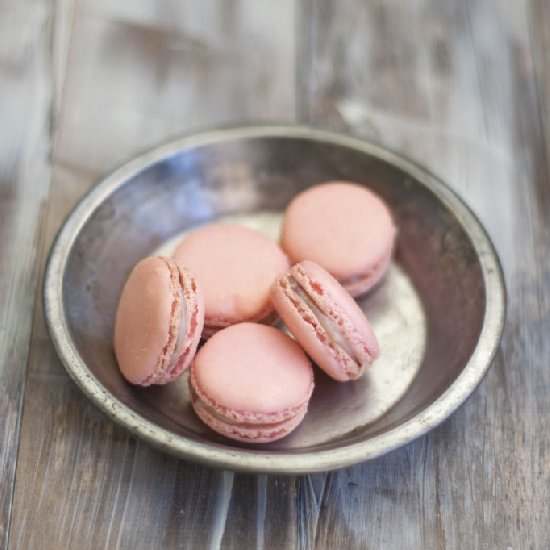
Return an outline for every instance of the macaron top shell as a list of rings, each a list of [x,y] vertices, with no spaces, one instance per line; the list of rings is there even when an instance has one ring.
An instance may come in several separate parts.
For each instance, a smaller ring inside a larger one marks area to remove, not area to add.
[[[253,323],[240,323],[218,332],[203,346],[195,358],[192,367],[193,382],[196,389],[212,403],[219,407],[241,412],[245,416],[277,414],[304,404],[310,397],[313,387],[313,374],[311,364],[301,347],[292,339],[282,332],[272,327]]]
[[[269,288],[278,274],[289,268],[288,259],[276,243],[262,233],[236,225],[217,224],[203,227],[193,232],[178,245],[174,254],[174,259],[179,265],[190,269],[196,276],[204,292],[205,298],[205,325],[226,326],[240,321],[261,320],[273,310],[269,300]]]
[[[133,383],[140,384],[149,376],[157,365],[159,358],[168,342],[170,333],[171,313],[174,297],[170,271],[163,260],[157,257],[150,257],[139,262],[132,271],[122,291],[116,317],[114,341],[117,359],[121,370],[126,379]]]
[[[293,263],[306,259],[314,261],[323,267],[344,284],[348,279],[367,274],[391,252],[396,232],[390,211],[381,198],[365,187],[349,182],[335,181],[314,186],[297,195],[288,206],[283,223],[281,238],[281,246]]]

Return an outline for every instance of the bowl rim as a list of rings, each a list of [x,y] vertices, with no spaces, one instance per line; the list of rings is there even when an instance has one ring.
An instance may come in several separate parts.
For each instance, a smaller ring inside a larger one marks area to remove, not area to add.
[[[474,391],[488,370],[496,353],[503,331],[506,313],[506,291],[502,267],[494,246],[479,219],[461,198],[445,183],[422,166],[399,153],[365,139],[303,125],[285,124],[253,124],[244,126],[224,126],[189,134],[142,153],[101,179],[77,204],[64,221],[51,247],[44,275],[43,303],[46,323],[55,348],[67,372],[92,402],[117,423],[154,446],[176,456],[212,466],[247,472],[295,474],[334,470],[372,459],[402,446],[425,434],[450,416]],[[106,389],[88,368],[72,341],[64,312],[62,283],[68,257],[72,247],[81,230],[92,214],[113,191],[147,167],[184,149],[228,141],[269,137],[303,139],[346,147],[373,156],[402,170],[418,183],[425,186],[447,208],[454,214],[474,247],[481,267],[486,299],[483,321],[476,346],[460,374],[440,396],[405,422],[362,441],[332,449],[298,452],[226,447],[220,444],[200,442],[171,432],[145,418],[123,403]]]

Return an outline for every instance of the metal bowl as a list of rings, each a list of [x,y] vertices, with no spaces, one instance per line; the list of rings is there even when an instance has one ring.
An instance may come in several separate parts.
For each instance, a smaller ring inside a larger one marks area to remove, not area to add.
[[[350,137],[304,127],[290,126],[255,126],[215,130],[181,139],[144,154],[106,177],[80,202],[63,225],[52,248],[45,277],[45,313],[51,337],[67,371],[90,399],[114,420],[153,445],[178,456],[211,465],[244,471],[295,473],[330,470],[373,458],[412,441],[444,420],[471,394],[489,367],[501,335],[505,313],[505,291],[501,266],[484,228],[459,197],[434,176],[412,162],[377,145]],[[331,179],[351,180],[372,188],[389,204],[399,227],[397,254],[387,279],[359,303],[373,324],[381,344],[381,358],[358,382],[338,383],[316,371],[316,387],[306,419],[294,433],[278,442],[257,446],[241,445],[217,435],[201,424],[190,407],[185,377],[164,387],[140,388],[127,384],[118,371],[112,348],[113,325],[119,294],[127,276],[137,260],[160,250],[168,253],[175,238],[199,225],[225,218],[257,228],[277,237],[280,219],[287,203],[306,187]]]

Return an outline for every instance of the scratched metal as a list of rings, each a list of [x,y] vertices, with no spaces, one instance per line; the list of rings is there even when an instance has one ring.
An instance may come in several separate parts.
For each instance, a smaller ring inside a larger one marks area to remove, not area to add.
[[[446,418],[469,396],[489,367],[502,331],[505,307],[504,285],[499,262],[484,229],[460,199],[442,183],[410,161],[375,145],[345,136],[297,126],[260,126],[217,130],[179,140],[139,157],[103,180],[71,213],[52,248],[45,281],[45,310],[50,333],[65,367],[86,394],[115,420],[145,440],[176,455],[210,464],[239,470],[296,473],[332,469],[376,457],[423,434]],[[168,250],[178,236],[200,225],[224,218],[253,226],[276,238],[281,213],[295,194],[309,186],[330,179],[348,179],[374,188],[390,205],[400,230],[395,262],[384,284],[359,302],[374,325],[381,342],[382,357],[366,376],[357,382],[339,384],[316,372],[316,388],[307,417],[295,433],[276,443],[252,447],[231,442],[211,432],[198,421],[190,408],[184,378],[166,387],[136,388],[124,382],[116,366],[111,343],[115,310],[120,290],[132,266],[141,258],[158,250]]]

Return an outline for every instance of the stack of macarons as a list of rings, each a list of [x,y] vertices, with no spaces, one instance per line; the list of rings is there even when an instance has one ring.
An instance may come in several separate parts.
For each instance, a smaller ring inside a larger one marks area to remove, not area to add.
[[[214,224],[197,229],[179,243],[172,257],[149,257],[139,262],[132,271],[122,291],[115,320],[114,343],[115,353],[122,374],[131,383],[145,386],[171,382],[190,367],[189,386],[192,405],[198,417],[213,430],[229,438],[248,443],[263,443],[277,440],[294,430],[305,416],[314,386],[313,371],[309,357],[333,379],[340,381],[356,380],[379,355],[378,342],[365,316],[353,298],[370,290],[382,279],[390,264],[397,231],[388,207],[376,194],[362,186],[347,182],[328,182],[307,189],[292,200],[285,213],[279,245],[259,232],[236,225]],[[280,317],[293,337],[271,325]],[[208,341],[197,352],[201,338]]]

